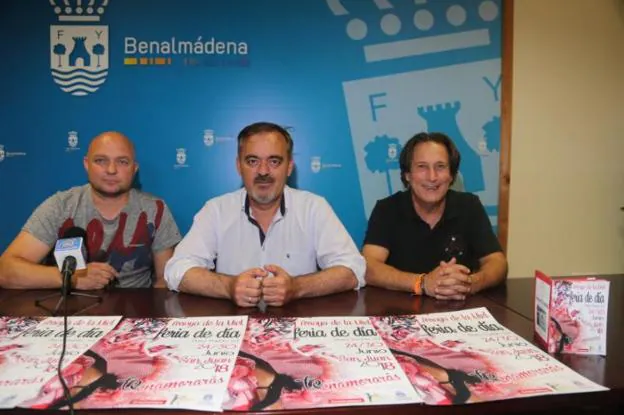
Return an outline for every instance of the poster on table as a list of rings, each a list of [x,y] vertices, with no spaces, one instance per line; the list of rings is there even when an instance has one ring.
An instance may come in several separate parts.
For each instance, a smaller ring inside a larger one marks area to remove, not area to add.
[[[367,317],[323,317],[319,318],[278,318],[250,319],[239,357],[228,387],[228,397],[223,405],[224,410],[257,411],[264,410],[420,403],[422,399],[412,386],[395,359]]]
[[[51,378],[55,377],[62,350],[64,327],[63,317],[0,317],[0,408],[13,408],[21,402],[34,397],[38,392]],[[62,367],[64,371],[70,373],[74,366],[74,360],[80,359],[85,352],[114,328],[123,317],[118,316],[106,317],[73,317],[67,317],[67,338]]]
[[[534,396],[601,391],[607,389],[585,378],[503,326],[484,307],[452,312],[417,315],[372,317],[371,320],[414,386],[423,395],[426,404],[437,405],[464,404]]]
[[[246,316],[223,317],[169,318],[136,318],[124,319],[121,324],[74,362],[72,370],[63,373],[72,393],[73,408],[89,409],[104,408],[169,408],[220,411],[225,392],[243,337],[247,320]],[[67,406],[57,377],[43,387],[36,398],[19,406],[41,409],[59,409]]]

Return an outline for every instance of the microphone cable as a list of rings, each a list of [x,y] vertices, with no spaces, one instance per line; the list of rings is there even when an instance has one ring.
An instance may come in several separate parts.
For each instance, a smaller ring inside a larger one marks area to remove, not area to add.
[[[65,285],[62,290],[62,300],[64,304],[63,321],[63,327],[62,346],[57,368],[57,372],[69,409],[69,414],[74,415],[74,408],[70,390],[62,375],[62,364],[66,351],[68,324],[68,309],[67,300],[69,289],[66,284],[70,283],[69,272],[66,268],[63,278],[63,285]]]

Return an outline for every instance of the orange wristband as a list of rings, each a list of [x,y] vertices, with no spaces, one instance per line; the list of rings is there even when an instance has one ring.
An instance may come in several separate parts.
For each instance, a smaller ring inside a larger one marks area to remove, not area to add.
[[[423,291],[424,275],[426,274],[417,274],[416,277],[414,284],[413,290],[414,294],[419,295],[423,295]]]

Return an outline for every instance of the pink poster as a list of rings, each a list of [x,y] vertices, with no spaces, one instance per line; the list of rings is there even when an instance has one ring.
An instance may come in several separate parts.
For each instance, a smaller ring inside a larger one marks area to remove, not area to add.
[[[415,388],[421,391],[427,404],[434,405],[462,404],[542,395],[599,391],[606,389],[583,377],[500,324],[491,315],[485,307],[453,312],[420,315],[372,317],[373,323],[399,362]]]
[[[35,396],[43,385],[56,375],[57,368],[62,349],[64,326],[63,317],[36,318],[22,317],[0,317],[0,408],[13,408],[21,402]],[[121,317],[72,317],[67,318],[67,343],[62,366],[65,371],[71,372],[76,359],[80,359],[82,354],[117,325]]]
[[[220,411],[227,384],[242,340],[247,320],[246,316],[229,317],[163,318],[124,319],[121,324],[74,362],[71,369],[63,372],[72,393],[73,408],[175,408],[214,411]],[[36,398],[20,405],[31,408],[44,408],[57,409],[67,407],[58,378],[54,378],[44,386]]]
[[[541,344],[550,353],[564,353],[606,355],[607,337],[607,323],[610,281],[591,277],[585,278],[562,278],[552,279],[540,271],[536,271],[535,306],[535,331]]]
[[[247,332],[228,389],[228,397],[224,403],[224,409],[246,411],[347,406],[402,404],[422,401],[367,317],[324,317],[320,318],[283,318],[249,319]]]

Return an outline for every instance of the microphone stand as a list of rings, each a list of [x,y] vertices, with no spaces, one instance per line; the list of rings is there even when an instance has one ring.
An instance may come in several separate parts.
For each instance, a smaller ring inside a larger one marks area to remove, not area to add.
[[[75,315],[83,312],[102,303],[103,299],[101,296],[78,292],[73,292],[71,289],[71,278],[75,271],[76,266],[74,257],[67,257],[66,260],[72,258],[74,261],[65,261],[62,268],[62,285],[60,294],[54,293],[43,297],[35,301],[35,306],[39,307],[49,312],[53,316],[57,316],[61,304],[65,303],[65,310],[67,307],[67,297],[72,296],[91,298],[96,300],[96,302],[88,306],[87,306],[72,314]],[[45,301],[56,296],[60,296],[53,310],[41,304]]]
[[[59,310],[62,303],[67,302],[66,298],[62,294],[53,310],[43,305],[42,302],[43,302],[60,294],[56,293],[49,295],[35,301],[35,305],[49,312],[53,316],[57,316]],[[100,304],[103,300],[101,296],[91,294],[83,293],[72,293],[67,296],[75,296],[91,298],[96,299],[96,302],[81,309],[70,315],[79,314],[87,310]]]

